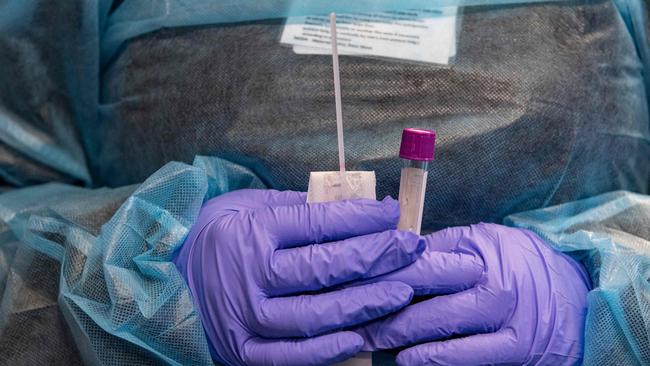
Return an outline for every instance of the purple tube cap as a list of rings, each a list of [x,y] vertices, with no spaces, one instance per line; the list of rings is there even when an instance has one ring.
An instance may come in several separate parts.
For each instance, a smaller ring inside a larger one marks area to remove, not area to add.
[[[400,148],[399,156],[405,159],[423,161],[429,161],[433,160],[436,134],[435,131],[415,128],[407,128],[403,130]]]

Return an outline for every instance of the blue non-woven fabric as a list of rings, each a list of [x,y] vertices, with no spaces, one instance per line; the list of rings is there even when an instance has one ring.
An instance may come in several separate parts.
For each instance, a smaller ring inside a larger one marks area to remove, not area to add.
[[[202,327],[183,279],[171,261],[172,252],[180,245],[189,231],[204,200],[227,191],[244,188],[265,188],[264,184],[245,168],[217,158],[197,157],[194,166],[170,162],[140,185],[121,188],[92,190],[60,184],[49,184],[17,190],[0,196],[0,288],[4,288],[0,310],[2,316],[0,343],[10,351],[0,354],[0,363],[22,364],[52,360],[60,362],[111,365],[164,363],[173,365],[212,364]],[[16,352],[29,344],[30,334],[17,333],[23,322],[47,343],[22,352]],[[62,330],[65,321],[69,334]],[[49,284],[46,289],[38,283]],[[44,321],[45,314],[51,322]]]
[[[79,184],[90,184],[90,176],[78,127],[83,124],[94,125],[97,119],[99,92],[99,43],[107,19],[110,1],[104,0],[98,1],[74,0],[61,3],[41,0],[3,1],[0,5],[0,184],[18,187],[55,181]]]
[[[638,54],[644,65],[644,77],[646,84],[646,89],[650,88],[650,5],[647,1],[637,0],[614,0],[620,13],[622,18],[626,24],[630,33],[634,39]]]

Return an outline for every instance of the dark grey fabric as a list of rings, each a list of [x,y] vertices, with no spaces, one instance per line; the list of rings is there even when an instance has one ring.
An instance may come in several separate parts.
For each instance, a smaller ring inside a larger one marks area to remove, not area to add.
[[[650,138],[646,96],[641,65],[633,41],[613,4],[605,1],[516,6],[465,8],[459,33],[457,64],[447,67],[342,56],[341,65],[347,156],[350,169],[377,171],[378,196],[397,195],[399,175],[398,147],[401,130],[406,127],[432,128],[439,132],[436,159],[430,167],[424,224],[425,230],[484,221],[499,221],[507,214],[591,196],[618,189],[647,193],[650,180]],[[117,186],[140,181],[170,160],[190,161],[195,154],[213,154],[255,165],[258,174],[275,187],[306,191],[309,171],[337,169],[331,60],[328,56],[298,55],[279,43],[282,22],[259,22],[221,26],[167,29],[132,40],[103,76],[101,136],[104,140],[90,160],[97,183]]]

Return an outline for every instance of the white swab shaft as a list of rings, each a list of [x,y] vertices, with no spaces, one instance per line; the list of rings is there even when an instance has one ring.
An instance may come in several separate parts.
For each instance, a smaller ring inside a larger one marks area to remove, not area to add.
[[[336,29],[336,13],[330,13],[330,22],[331,44],[332,50],[333,72],[334,76],[335,98],[337,132],[339,156],[339,167],[341,172],[345,172],[345,155],[343,133],[342,109],[339,64]]]

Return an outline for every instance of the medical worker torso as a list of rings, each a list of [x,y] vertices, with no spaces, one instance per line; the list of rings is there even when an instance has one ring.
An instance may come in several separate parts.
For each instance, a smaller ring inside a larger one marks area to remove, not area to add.
[[[635,46],[613,2],[600,1],[518,6],[465,8],[459,26],[456,61],[451,67],[348,56],[340,56],[348,170],[376,171],[377,196],[398,196],[400,163],[395,157],[403,128],[418,127],[437,131],[437,162],[430,167],[422,229],[430,230],[485,221],[498,222],[508,214],[568,201],[618,189],[647,192],[650,173],[649,125],[641,65]],[[104,143],[89,150],[92,173],[98,183],[114,186],[141,181],[169,160],[191,161],[195,154],[216,154],[253,168],[271,187],[307,191],[309,172],[336,170],[337,160],[330,55],[300,55],[279,43],[283,21],[265,21],[214,26],[166,29],[131,40],[103,74],[102,111],[98,133]]]

